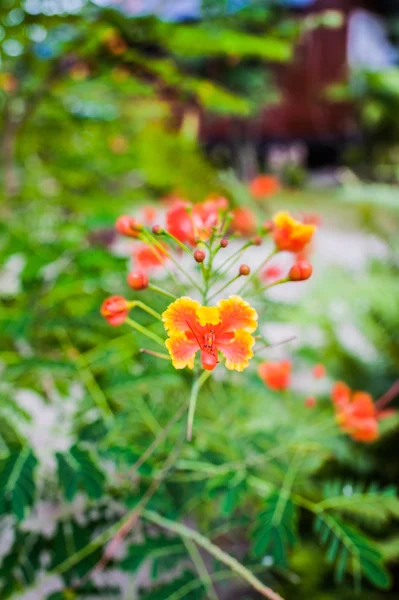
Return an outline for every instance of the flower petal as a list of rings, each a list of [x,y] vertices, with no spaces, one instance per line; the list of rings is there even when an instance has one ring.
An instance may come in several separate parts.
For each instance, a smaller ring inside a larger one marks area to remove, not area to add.
[[[273,218],[274,227],[273,232],[274,241],[279,250],[285,250],[293,252],[300,252],[310,241],[316,229],[315,225],[305,224],[295,220],[288,212],[279,211]]]
[[[226,359],[225,364],[226,368],[230,370],[242,371],[248,367],[249,361],[253,356],[252,348],[255,342],[254,338],[250,334],[249,332],[243,329],[239,329],[234,333],[234,337],[228,343],[218,343],[218,349],[222,352]]]
[[[165,343],[166,346],[172,359],[172,363],[175,369],[182,369],[186,367],[193,369],[194,365],[194,357],[199,348],[198,343],[188,340],[184,333],[177,333],[168,338]]]
[[[198,320],[201,326],[204,326],[208,324],[213,325],[217,325],[220,321],[220,317],[219,310],[216,306],[214,307],[208,307],[202,306],[197,309],[196,314]]]
[[[178,332],[182,332],[190,330],[190,329],[194,331],[196,327],[196,312],[201,306],[198,302],[184,296],[171,303],[162,315],[162,318],[166,331],[171,335]]]
[[[219,332],[232,331],[239,329],[244,329],[250,333],[256,330],[258,317],[256,311],[245,301],[239,296],[234,295],[220,301],[217,306],[219,310],[220,317]]]

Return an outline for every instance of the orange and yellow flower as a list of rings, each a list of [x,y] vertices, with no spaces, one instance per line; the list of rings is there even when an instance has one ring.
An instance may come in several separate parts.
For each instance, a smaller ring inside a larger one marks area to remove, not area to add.
[[[278,212],[273,218],[273,236],[276,247],[280,250],[294,252],[294,253],[301,252],[311,240],[316,229],[316,226],[312,224],[305,224],[295,220],[288,212]]]
[[[253,356],[252,348],[255,342],[252,334],[257,328],[257,312],[239,296],[232,296],[227,299],[223,299],[214,307],[203,306],[198,302],[188,297],[182,297],[171,303],[161,317],[169,337],[166,341],[166,346],[172,359],[173,366],[177,369],[194,368],[194,359],[197,351],[201,351],[201,360],[203,368],[207,370],[213,370],[219,361],[219,351],[225,358],[225,367],[230,370],[243,371],[248,365],[250,360]]]

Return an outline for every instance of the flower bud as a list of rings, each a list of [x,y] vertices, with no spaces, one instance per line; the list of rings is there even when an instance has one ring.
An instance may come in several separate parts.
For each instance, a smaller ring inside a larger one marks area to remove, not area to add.
[[[251,270],[249,266],[245,264],[241,264],[239,268],[239,275],[243,276],[247,276],[250,274]]]
[[[262,238],[259,236],[255,236],[252,240],[252,244],[256,246],[260,246],[262,243]]]
[[[226,248],[227,247],[229,242],[228,243],[228,239],[224,237],[220,241],[220,245],[222,248]]]
[[[152,228],[152,231],[154,235],[161,235],[163,232],[163,228],[158,224],[154,224]]]
[[[269,220],[268,220],[264,222],[262,226],[262,230],[264,233],[268,233],[272,231],[274,226],[273,221]]]
[[[138,238],[140,233],[144,226],[135,219],[131,217],[126,215],[122,215],[117,219],[115,227],[119,233],[125,236],[130,237]]]
[[[139,291],[147,288],[149,284],[148,276],[144,273],[136,271],[137,272],[132,272],[128,274],[127,281],[128,285],[133,289]]]
[[[118,326],[122,324],[126,319],[128,315],[129,311],[129,305],[128,301],[124,298],[120,296],[111,296],[104,301],[102,305],[100,310],[101,314],[108,322],[112,326]]]
[[[304,403],[307,408],[313,408],[317,403],[317,401],[315,397],[314,396],[310,396],[305,399]]]
[[[198,248],[194,251],[193,256],[197,263],[202,263],[204,260],[206,256],[206,253],[201,249]]]
[[[300,260],[292,266],[289,272],[288,276],[291,281],[303,281],[309,279],[312,274],[313,269],[311,264],[305,260]]]

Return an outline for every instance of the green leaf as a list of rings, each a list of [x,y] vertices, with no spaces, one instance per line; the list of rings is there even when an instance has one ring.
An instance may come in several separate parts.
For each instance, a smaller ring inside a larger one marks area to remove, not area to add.
[[[252,551],[254,556],[261,557],[267,553],[271,553],[277,563],[283,565],[287,564],[287,555],[289,548],[295,544],[296,539],[297,517],[295,506],[289,498],[282,498],[279,492],[275,490],[267,500],[267,506],[265,510],[258,515],[252,533],[253,542]]]
[[[191,571],[185,571],[180,577],[162,585],[155,587],[150,590],[143,591],[140,595],[140,600],[165,600],[171,595],[184,590],[187,590],[184,595],[184,600],[201,600],[203,597],[203,591],[202,587],[196,585],[197,579]]]
[[[16,517],[19,521],[24,520],[26,509],[33,505],[36,490],[36,486],[34,476],[35,469],[38,461],[29,447],[25,446],[20,450],[15,450],[6,458],[2,462],[0,468],[0,513],[10,510]]]
[[[45,548],[45,539],[32,533],[26,533],[16,530],[14,542],[7,554],[2,559],[0,569],[0,596],[2,600],[12,597],[15,593],[23,591],[25,587],[33,584],[39,571],[41,551]]]
[[[126,556],[119,565],[124,571],[135,572],[145,560],[153,559],[152,573],[154,578],[160,573],[174,568],[183,558],[187,557],[187,553],[184,545],[179,538],[168,538],[162,535],[152,538],[147,538],[143,544],[137,545],[130,545]]]
[[[327,547],[327,562],[335,562],[335,577],[337,582],[342,581],[345,571],[351,571],[355,581],[360,585],[360,578],[362,574],[372,583],[376,586],[385,589],[390,585],[389,575],[384,566],[381,554],[377,547],[361,532],[328,513],[317,515],[314,524],[314,530],[319,536],[321,544]]]
[[[351,482],[336,480],[326,482],[323,487],[324,500],[320,502],[318,506],[323,510],[332,510],[341,512],[360,522],[370,527],[380,527],[387,523],[394,517],[399,516],[399,500],[397,497],[395,488],[389,487],[380,490],[376,485],[372,484],[367,487],[362,484],[354,484]]]
[[[95,463],[89,451],[83,449],[75,445],[71,448],[69,452],[64,454],[56,453],[56,457],[58,466],[58,474],[60,485],[63,490],[66,499],[70,501],[74,498],[79,488],[84,489],[90,498],[100,498],[104,489],[105,476]]]

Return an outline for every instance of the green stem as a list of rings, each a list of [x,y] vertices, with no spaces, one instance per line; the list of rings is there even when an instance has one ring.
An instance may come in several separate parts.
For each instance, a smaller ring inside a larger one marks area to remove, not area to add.
[[[198,394],[202,386],[209,377],[212,372],[204,370],[200,376],[195,381],[192,387],[189,402],[188,422],[187,427],[187,440],[191,442],[192,436],[193,424],[196,405]]]
[[[141,512],[143,518],[186,539],[192,540],[197,546],[201,547],[218,560],[228,566],[262,595],[270,600],[283,600],[281,596],[265,585],[250,571],[236,559],[211,542],[209,539],[198,532],[180,523],[164,518],[156,512],[146,509]]]
[[[187,538],[183,539],[183,541],[186,547],[192,561],[197,571],[206,593],[209,600],[219,600],[215,590],[213,586],[212,580],[207,570],[206,566],[198,549],[195,543],[191,539]]]
[[[272,251],[251,275],[244,284],[238,292],[238,294],[241,294],[244,289],[257,277],[259,273],[274,255],[279,252],[279,248],[274,248]]]
[[[209,299],[210,300],[217,296],[228,287],[238,279],[241,277],[241,274],[238,274],[227,282],[227,283],[218,290],[211,295]]]
[[[183,243],[174,236],[167,231],[165,229],[162,234],[171,240],[179,246],[180,248],[191,256],[192,256],[192,251]]]
[[[218,276],[222,277],[226,274],[228,270],[238,259],[245,250],[249,247],[253,245],[252,242],[247,242],[243,247],[239,249],[227,258],[225,262],[216,270],[214,271],[213,276],[214,277]]]
[[[178,299],[177,298],[176,296],[161,288],[155,285],[151,284],[149,284],[148,289],[163,295],[174,300]]]
[[[170,355],[167,354],[149,350],[145,348],[141,348],[140,351],[140,353],[148,354],[148,355],[156,357],[164,360],[171,361],[171,359]]]
[[[162,322],[162,318],[160,314],[141,301],[137,300],[132,300],[134,301],[129,302],[130,308],[134,308],[137,307],[146,312],[152,316],[156,319]]]
[[[144,327],[132,319],[130,318],[126,318],[125,322],[129,325],[134,329],[155,342],[164,348],[165,348],[165,341],[156,334],[148,330]]]
[[[275,282],[263,287],[252,294],[250,295],[253,296],[260,294],[277,285],[282,284],[288,282],[292,281],[291,280],[289,277],[285,277]]]

